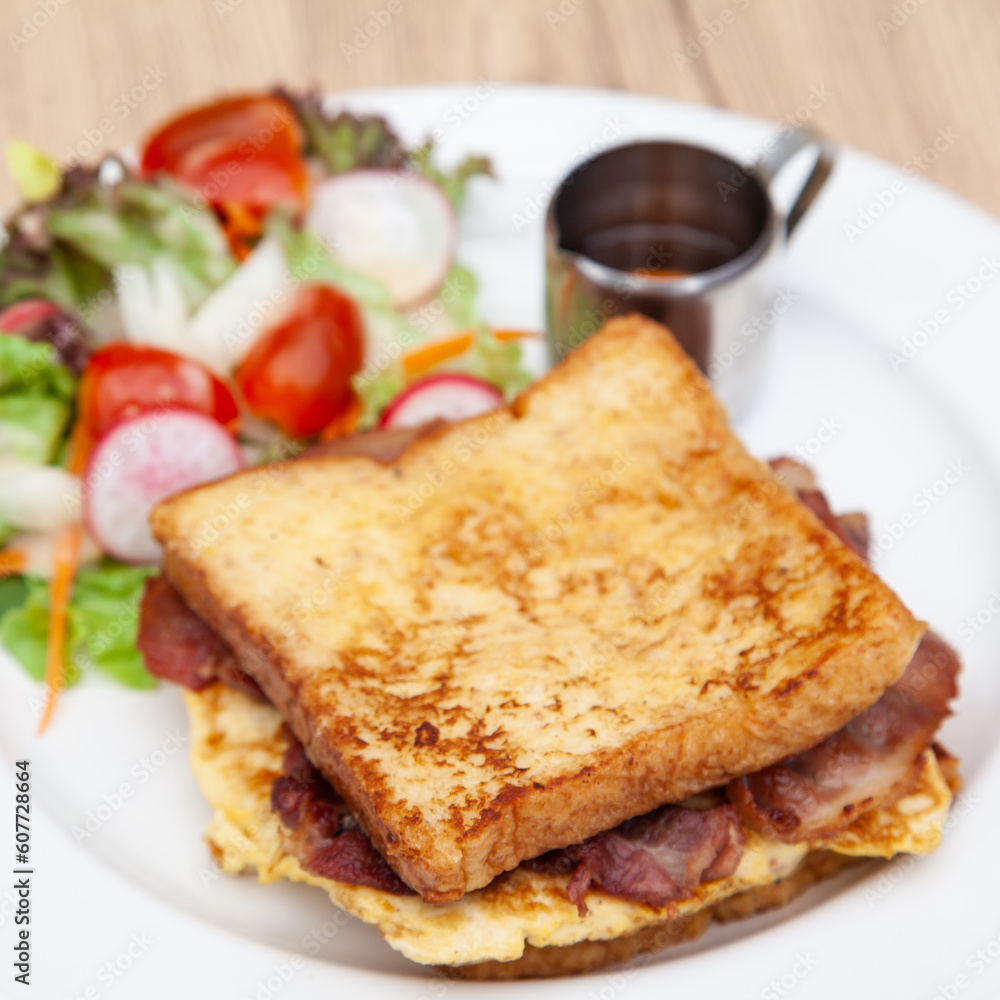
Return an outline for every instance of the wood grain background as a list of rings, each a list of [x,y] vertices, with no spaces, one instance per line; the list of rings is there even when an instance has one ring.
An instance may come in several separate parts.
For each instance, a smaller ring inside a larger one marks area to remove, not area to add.
[[[332,89],[487,78],[622,88],[723,106],[776,120],[793,114],[811,94],[822,94],[811,122],[837,139],[902,164],[916,165],[925,175],[1000,214],[997,161],[1000,144],[1000,5],[993,0],[593,0],[2,0],[0,24],[0,145],[13,136],[28,138],[60,158],[98,146],[110,149],[140,136],[173,108],[223,91],[259,87],[280,81]],[[353,41],[379,11],[384,22],[362,48]],[[0,204],[10,204],[14,189],[5,175],[0,183]]]

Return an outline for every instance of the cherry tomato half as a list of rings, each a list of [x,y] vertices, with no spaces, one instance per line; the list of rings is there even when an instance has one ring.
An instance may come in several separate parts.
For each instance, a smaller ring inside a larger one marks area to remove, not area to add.
[[[204,413],[235,432],[239,419],[239,410],[232,391],[205,366],[194,360],[157,348],[114,341],[92,354],[82,379],[79,398],[79,418],[95,440],[121,419],[165,406],[181,406]]]
[[[318,434],[349,406],[352,399],[350,377],[362,367],[363,329],[360,314],[354,302],[329,286],[316,284],[300,288],[290,309],[278,324],[260,335],[237,370],[235,378],[251,412],[276,424],[290,437],[305,438]]]
[[[303,133],[293,108],[277,95],[249,95],[229,98],[187,111],[169,122],[147,140],[141,160],[142,173],[149,175],[161,170],[200,193],[213,205],[238,204],[261,212],[277,204],[303,205],[308,184],[308,174],[302,154]]]

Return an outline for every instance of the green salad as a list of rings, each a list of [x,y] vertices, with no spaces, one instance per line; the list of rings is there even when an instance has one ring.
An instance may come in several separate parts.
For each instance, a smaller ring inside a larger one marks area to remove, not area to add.
[[[477,311],[477,278],[456,259],[457,217],[472,179],[490,175],[489,161],[472,155],[448,170],[438,163],[431,142],[407,149],[384,119],[331,108],[315,94],[279,91],[228,98],[182,113],[152,133],[134,159],[119,155],[63,172],[43,153],[21,142],[10,144],[8,162],[25,202],[5,220],[0,253],[0,641],[31,677],[47,685],[45,725],[59,691],[93,670],[136,690],[155,686],[135,643],[145,582],[158,572],[159,548],[148,529],[148,513],[165,496],[250,465],[292,456],[311,444],[381,427],[391,429],[485,412],[521,391],[530,381],[521,357],[522,332],[493,330]]]

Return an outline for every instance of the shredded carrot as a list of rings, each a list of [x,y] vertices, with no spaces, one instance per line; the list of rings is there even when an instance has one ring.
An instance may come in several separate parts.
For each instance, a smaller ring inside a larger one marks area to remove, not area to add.
[[[235,256],[240,262],[246,258],[261,235],[263,228],[263,219],[261,215],[249,209],[238,201],[222,201],[218,207],[222,216],[222,226]]]
[[[515,341],[523,339],[537,339],[543,336],[540,332],[514,329],[494,329],[492,332],[496,340],[503,341]]]
[[[363,412],[363,405],[361,399],[353,391],[351,399],[346,408],[325,427],[320,434],[320,441],[328,441],[351,434],[357,427]]]
[[[75,475],[81,475],[84,469],[95,439],[87,427],[81,419],[74,426],[70,436],[68,471]]]
[[[62,528],[56,540],[49,603],[49,627],[45,676],[46,690],[45,709],[37,731],[41,735],[50,721],[57,697],[65,683],[65,649],[67,618],[67,609],[77,567],[81,536],[81,527],[79,522]]]
[[[7,576],[23,573],[27,565],[27,555],[22,551],[15,548],[10,548],[0,552],[0,578]]]
[[[405,373],[411,377],[422,374],[439,364],[464,353],[475,343],[475,330],[465,330],[447,339],[429,343],[403,356],[402,362]]]
[[[45,673],[46,694],[44,711],[37,730],[40,735],[49,724],[58,695],[65,685],[66,666],[65,661],[65,647],[67,627],[67,610],[78,565],[82,533],[82,526],[77,522],[61,529],[55,540],[49,600],[49,626]],[[76,475],[82,472],[93,442],[92,437],[81,420],[74,427],[70,439],[68,469]]]

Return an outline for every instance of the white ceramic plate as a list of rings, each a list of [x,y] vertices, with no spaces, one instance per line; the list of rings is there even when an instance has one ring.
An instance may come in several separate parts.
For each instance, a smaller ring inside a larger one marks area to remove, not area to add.
[[[817,469],[836,509],[868,509],[881,547],[877,568],[912,608],[958,646],[965,661],[960,702],[942,737],[964,760],[966,783],[942,848],[930,859],[898,861],[823,888],[775,915],[710,931],[701,941],[631,971],[558,981],[485,986],[450,983],[397,957],[371,928],[339,917],[316,889],[218,877],[200,836],[209,814],[185,760],[185,722],[177,690],[133,695],[93,677],[62,698],[54,725],[42,741],[32,737],[38,691],[7,658],[0,665],[0,818],[1,868],[13,868],[12,760],[31,758],[34,788],[32,946],[36,997],[239,998],[387,997],[629,997],[695,996],[794,997],[987,997],[1000,988],[1000,868],[995,859],[1000,817],[1000,761],[995,751],[1000,685],[1000,469],[1000,223],[929,183],[859,153],[844,150],[831,182],[799,230],[775,286],[794,302],[773,328],[764,398],[739,428],[751,448],[763,456],[799,451]],[[552,185],[576,160],[607,145],[641,137],[678,137],[710,144],[743,160],[767,139],[769,123],[709,109],[622,93],[529,86],[482,84],[363,92],[344,96],[349,108],[384,112],[411,142],[436,129],[446,158],[480,150],[492,155],[499,182],[476,184],[462,222],[461,255],[481,277],[484,312],[497,325],[542,327],[542,215]],[[0,996],[21,995],[12,980],[11,876],[0,879]],[[895,372],[888,356],[906,339],[923,345]],[[877,218],[851,238],[862,210]]]

